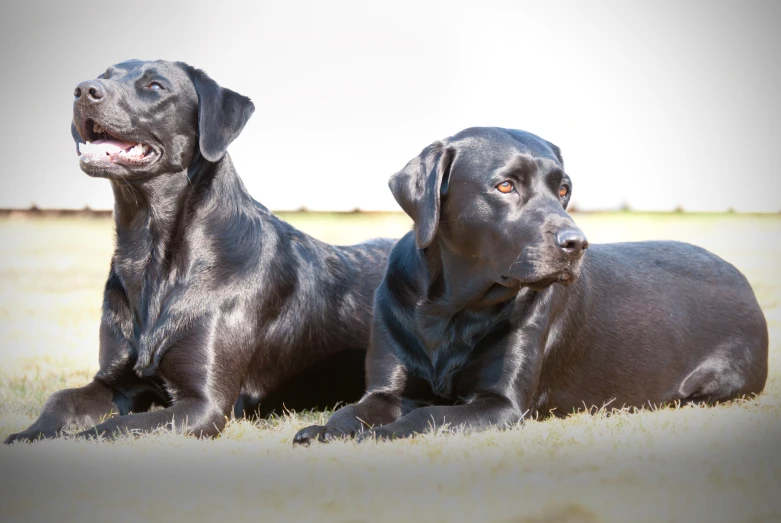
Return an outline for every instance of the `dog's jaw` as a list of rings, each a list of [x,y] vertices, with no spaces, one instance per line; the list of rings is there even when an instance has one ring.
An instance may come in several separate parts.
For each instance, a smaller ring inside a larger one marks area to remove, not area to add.
[[[132,136],[133,132],[121,132],[114,129],[109,125],[101,123],[95,118],[90,115],[75,113],[73,122],[74,136],[77,140],[77,150],[80,168],[89,176],[101,178],[130,180],[146,178],[152,174],[148,171],[162,156],[162,149],[155,144],[148,143]]]
[[[125,138],[119,133],[113,130],[109,130],[92,118],[86,118],[81,122],[75,123],[79,134],[82,140],[77,146],[80,162],[86,164],[112,163],[126,165],[147,165],[153,163],[159,155],[156,148],[144,142]]]
[[[497,282],[507,287],[516,287],[518,288],[527,287],[533,290],[541,290],[555,283],[559,283],[566,287],[571,285],[579,279],[581,263],[579,262],[573,265],[570,265],[560,270],[550,272],[546,271],[535,272],[527,276],[519,276],[501,275]]]

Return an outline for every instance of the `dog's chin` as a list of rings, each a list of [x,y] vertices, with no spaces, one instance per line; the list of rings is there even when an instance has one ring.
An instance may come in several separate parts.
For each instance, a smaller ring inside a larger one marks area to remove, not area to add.
[[[566,269],[551,272],[541,276],[536,274],[532,275],[502,276],[500,278],[499,283],[507,287],[528,288],[532,290],[539,291],[543,290],[556,283],[558,283],[566,287],[574,283],[579,278],[579,270]]]
[[[91,177],[100,178],[104,178],[112,180],[137,180],[144,179],[154,176],[153,168],[161,156],[157,150],[150,147],[146,155],[141,158],[129,160],[124,158],[120,158],[107,156],[93,156],[81,154],[79,157],[79,165],[82,171]]]

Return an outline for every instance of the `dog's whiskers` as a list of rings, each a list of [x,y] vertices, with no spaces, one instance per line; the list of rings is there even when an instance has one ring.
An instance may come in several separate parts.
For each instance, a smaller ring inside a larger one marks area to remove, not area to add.
[[[135,205],[136,206],[136,210],[138,210],[138,201],[135,192],[135,190],[132,185],[127,180],[123,175],[119,174],[120,177],[128,188],[129,192],[133,196]]]

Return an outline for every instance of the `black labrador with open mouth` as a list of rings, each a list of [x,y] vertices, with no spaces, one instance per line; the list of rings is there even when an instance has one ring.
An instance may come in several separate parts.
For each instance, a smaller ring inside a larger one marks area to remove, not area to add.
[[[415,223],[415,229],[400,240],[391,253],[386,276],[376,293],[371,345],[367,357],[367,392],[358,403],[339,409],[325,425],[301,429],[293,444],[350,436],[384,439],[409,436],[445,425],[476,430],[514,425],[526,415],[564,415],[586,407],[637,407],[675,402],[721,401],[763,391],[768,369],[768,333],[765,319],[748,281],[734,267],[699,247],[677,242],[649,242],[591,245],[566,211],[573,187],[557,147],[527,132],[494,128],[472,128],[428,147],[389,181],[394,197]]]
[[[373,293],[380,283],[393,240],[375,240],[349,247],[335,247],[313,239],[272,215],[266,208],[252,199],[240,180],[225,150],[242,130],[255,108],[249,99],[219,85],[204,73],[183,63],[128,61],[111,67],[95,80],[85,81],[76,88],[72,131],[80,152],[80,166],[87,175],[110,179],[115,198],[116,246],[105,291],[100,336],[100,370],[86,387],[58,391],[48,399],[38,420],[25,431],[8,437],[5,443],[54,437],[65,427],[98,425],[80,434],[86,436],[148,431],[166,425],[204,437],[221,432],[233,408],[236,414],[266,414],[283,406],[294,409],[325,407],[340,401],[356,401],[365,390],[363,365],[368,342]],[[166,408],[149,411],[154,404]]]

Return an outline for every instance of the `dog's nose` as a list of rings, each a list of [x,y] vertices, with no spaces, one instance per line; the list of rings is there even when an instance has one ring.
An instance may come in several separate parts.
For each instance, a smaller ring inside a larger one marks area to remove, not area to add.
[[[105,87],[99,82],[95,80],[89,80],[79,84],[74,90],[74,94],[76,101],[84,103],[96,103],[101,101],[105,97],[106,93]]]
[[[583,232],[578,229],[569,228],[558,231],[556,235],[556,241],[559,248],[572,258],[580,255],[588,248],[588,242]]]

